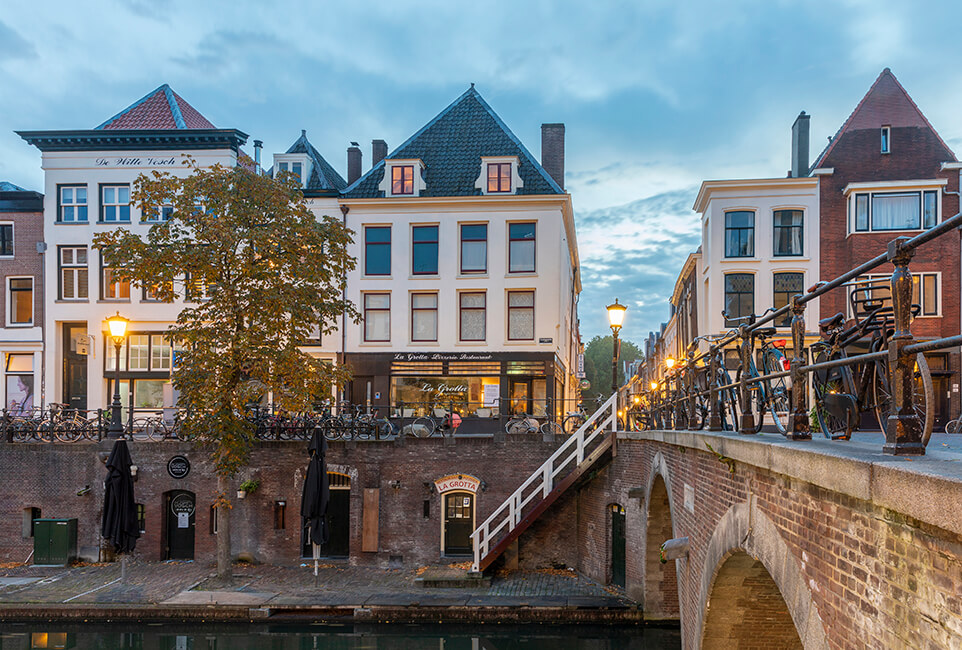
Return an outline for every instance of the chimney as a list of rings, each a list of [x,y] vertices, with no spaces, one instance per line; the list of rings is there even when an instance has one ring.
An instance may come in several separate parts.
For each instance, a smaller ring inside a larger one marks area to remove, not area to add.
[[[541,150],[542,160],[542,166],[563,190],[565,186],[564,180],[565,166],[565,125],[561,123],[553,123],[549,124],[542,124],[542,146]]]
[[[349,185],[354,183],[361,176],[362,164],[362,153],[357,142],[352,141],[350,146],[347,150],[347,167],[348,177],[347,181]]]
[[[810,118],[803,110],[796,119],[792,127],[792,142],[791,175],[793,178],[808,176],[808,171],[810,162],[809,157],[810,131],[809,132]]]
[[[261,140],[254,140],[253,145],[254,153],[255,173],[260,175],[261,171],[261,158],[263,143]]]
[[[372,167],[377,165],[382,160],[386,157],[388,150],[387,144],[384,140],[376,139],[372,141]]]

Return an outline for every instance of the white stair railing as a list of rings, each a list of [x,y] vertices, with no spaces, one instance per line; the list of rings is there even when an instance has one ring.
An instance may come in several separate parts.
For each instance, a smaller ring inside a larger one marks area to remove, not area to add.
[[[474,552],[473,571],[479,571],[481,559],[488,555],[493,541],[499,540],[517,527],[523,517],[523,509],[537,499],[541,500],[548,496],[556,484],[556,479],[567,469],[573,470],[584,461],[586,449],[596,440],[609,432],[617,432],[619,393],[617,391],[569,437],[543,464],[471,534]],[[625,392],[625,386],[620,392]]]

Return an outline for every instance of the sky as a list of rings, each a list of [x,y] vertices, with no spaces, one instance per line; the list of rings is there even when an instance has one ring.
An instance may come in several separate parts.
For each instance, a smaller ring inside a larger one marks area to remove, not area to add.
[[[371,139],[385,139],[392,150],[473,84],[536,158],[540,155],[540,124],[566,123],[566,185],[574,204],[584,289],[578,304],[583,340],[609,333],[604,307],[616,298],[629,306],[621,336],[639,343],[669,317],[668,299],[685,257],[699,245],[698,216],[690,210],[702,180],[783,177],[790,166],[790,127],[800,110],[811,114],[813,157],[843,122],[885,66],[891,69],[953,151],[962,151],[962,69],[952,48],[962,21],[962,2],[930,1],[921,12],[915,3],[863,0],[800,3],[768,0],[749,2],[490,0],[478,3],[437,0],[374,2],[278,2],[149,0],[8,2],[0,14],[0,178],[29,189],[43,189],[39,152],[14,134],[14,130],[92,128],[165,82],[220,128],[238,128],[264,143],[265,156],[288,149],[303,128],[324,157],[346,177],[346,147],[359,141],[368,170]]]

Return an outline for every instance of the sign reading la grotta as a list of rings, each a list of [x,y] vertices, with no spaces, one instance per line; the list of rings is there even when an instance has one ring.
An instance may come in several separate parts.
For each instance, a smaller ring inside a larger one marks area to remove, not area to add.
[[[464,474],[455,474],[440,478],[435,481],[435,487],[439,493],[455,490],[477,493],[481,483],[480,479],[470,475]]]

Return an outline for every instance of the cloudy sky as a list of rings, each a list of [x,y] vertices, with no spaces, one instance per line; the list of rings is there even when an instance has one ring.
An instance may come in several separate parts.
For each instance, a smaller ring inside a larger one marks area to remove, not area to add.
[[[30,189],[42,188],[39,152],[19,139],[12,130],[91,128],[165,82],[219,127],[236,127],[265,142],[265,152],[285,150],[305,128],[314,144],[344,176],[348,142],[361,141],[367,168],[371,139],[384,138],[393,149],[473,83],[537,157],[541,122],[565,122],[567,129],[567,185],[574,200],[584,279],[580,311],[584,339],[607,332],[604,306],[616,296],[629,305],[623,336],[638,341],[668,317],[667,298],[686,255],[698,245],[697,219],[690,209],[701,180],[783,176],[789,167],[791,123],[801,109],[812,115],[813,154],[835,132],[883,68],[890,67],[952,149],[962,151],[962,75],[954,45],[962,19],[962,3],[929,1],[924,12],[914,3],[861,0],[822,2],[707,2],[498,0],[470,3],[445,0],[370,2],[278,2],[139,0],[108,2],[43,1],[6,3],[0,19],[0,177]]]

